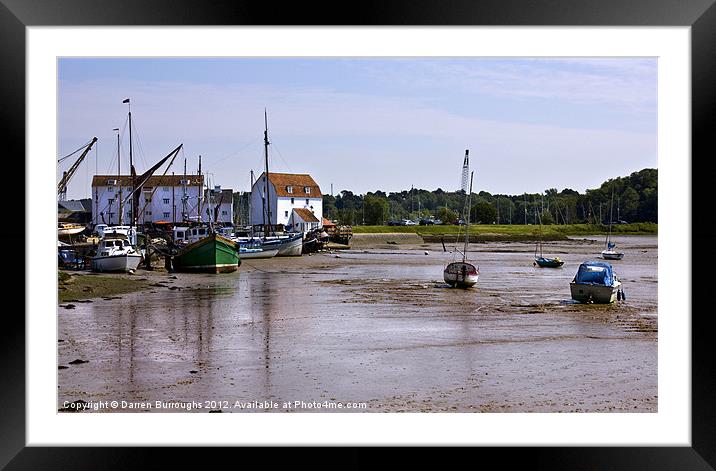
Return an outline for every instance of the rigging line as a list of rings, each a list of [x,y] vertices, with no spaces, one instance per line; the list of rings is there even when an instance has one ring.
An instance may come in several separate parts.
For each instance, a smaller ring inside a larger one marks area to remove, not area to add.
[[[134,120],[134,126],[132,131],[133,131],[136,138],[138,154],[141,159],[144,166],[143,168],[149,168],[146,161],[142,143],[141,140],[136,124],[136,117]]]
[[[271,143],[278,154],[281,160],[286,165],[287,169],[291,172],[293,172],[293,170],[283,157],[280,151],[276,145],[275,140],[274,138]]]
[[[259,141],[260,138],[257,137],[238,149],[233,152],[232,152],[225,156],[211,162],[214,165],[225,160],[225,159],[238,156],[240,153],[251,145],[252,145]]]
[[[89,141],[79,148],[71,153],[59,159],[58,158],[58,163],[60,163],[66,159],[70,157],[80,151],[87,147],[90,144],[91,140]]]

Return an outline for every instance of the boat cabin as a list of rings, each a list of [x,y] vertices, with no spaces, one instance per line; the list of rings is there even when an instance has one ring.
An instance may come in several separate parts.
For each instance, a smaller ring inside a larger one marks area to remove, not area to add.
[[[101,256],[109,256],[111,252],[115,252],[118,250],[126,250],[131,248],[131,242],[126,238],[112,236],[111,238],[105,238],[100,241],[98,246],[97,253]]]

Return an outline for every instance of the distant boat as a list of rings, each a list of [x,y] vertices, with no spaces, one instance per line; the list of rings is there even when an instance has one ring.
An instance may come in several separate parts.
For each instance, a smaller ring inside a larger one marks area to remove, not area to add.
[[[606,238],[605,243],[605,249],[601,253],[602,258],[608,260],[620,260],[624,257],[624,253],[614,250],[617,245],[610,240],[612,225],[612,217],[613,201],[614,193],[612,190],[612,195],[610,207],[610,216],[609,231]]]
[[[622,285],[612,267],[609,263],[600,261],[586,261],[580,265],[574,279],[570,284],[571,295],[572,299],[584,303],[589,303],[608,304],[623,299]]]
[[[126,234],[106,234],[99,242],[96,255],[91,258],[91,267],[93,271],[100,272],[126,272],[133,273],[137,268],[142,258],[141,254],[130,242]]]
[[[236,245],[233,241],[215,233],[210,234],[179,249],[178,253],[173,258],[173,267],[176,271],[183,272],[193,272],[224,273],[236,271],[241,263],[239,251],[236,249]]]
[[[302,255],[303,243],[303,233],[290,233],[277,236],[269,236],[269,228],[272,227],[269,199],[270,194],[268,184],[269,180],[268,153],[268,148],[269,142],[268,138],[267,115],[265,110],[264,152],[265,160],[265,176],[266,188],[265,192],[266,198],[263,199],[263,211],[264,215],[268,215],[268,224],[264,224],[264,235],[261,239],[264,244],[272,241],[281,240],[278,252],[276,256],[298,256]]]
[[[534,263],[538,266],[544,268],[556,268],[561,267],[565,262],[558,257],[548,258],[543,256],[542,247],[542,229],[541,218],[540,216],[539,240],[536,244],[535,248]],[[539,256],[537,256],[537,251],[539,247]]]
[[[479,276],[479,269],[467,261],[467,253],[469,241],[470,203],[471,199],[473,174],[471,172],[470,187],[466,200],[466,208],[467,218],[465,240],[463,254],[463,258],[461,262],[453,262],[447,265],[443,272],[445,282],[452,287],[464,288],[469,288],[473,286],[477,283]]]

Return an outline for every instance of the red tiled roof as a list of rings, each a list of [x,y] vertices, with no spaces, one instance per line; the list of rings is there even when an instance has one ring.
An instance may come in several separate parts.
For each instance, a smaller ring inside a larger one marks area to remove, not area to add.
[[[203,186],[204,182],[204,176],[194,175],[166,175],[164,176],[156,175],[149,178],[144,187],[169,186],[181,186],[181,181],[185,179],[190,181],[189,186]],[[118,185],[119,185],[121,181],[121,186],[131,186],[131,176],[127,175],[123,175],[119,177],[116,175],[95,175],[92,180],[92,186],[112,186],[107,183],[108,180],[119,180]]]
[[[298,197],[321,198],[322,196],[319,186],[309,174],[294,174],[269,172],[269,180],[274,186],[278,196],[287,197]],[[306,187],[310,188],[310,193],[304,192]],[[288,187],[292,187],[293,192],[289,194]]]
[[[335,226],[335,224],[329,220],[325,218],[322,218],[322,223],[323,227],[330,227]]]
[[[294,208],[293,211],[305,222],[320,222],[317,218],[309,209],[305,208]]]

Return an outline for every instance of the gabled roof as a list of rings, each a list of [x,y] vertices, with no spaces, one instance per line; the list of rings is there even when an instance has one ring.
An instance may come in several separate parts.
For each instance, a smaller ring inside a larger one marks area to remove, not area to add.
[[[275,187],[277,195],[282,197],[317,198],[321,198],[322,196],[319,186],[309,174],[294,174],[269,172],[269,180]],[[310,188],[310,193],[306,193],[303,189],[307,187]],[[291,194],[287,188],[292,187],[293,192]]]
[[[204,182],[204,176],[190,174],[186,175],[178,175],[155,175],[150,177],[144,187],[169,186],[181,186],[181,181],[185,179],[189,180],[189,186],[203,186]],[[109,180],[119,180],[118,186],[121,182],[121,186],[131,186],[131,176],[127,175],[123,175],[119,177],[116,175],[95,175],[92,180],[92,187],[111,186],[106,182]]]
[[[293,211],[294,212],[305,222],[320,222],[317,218],[309,209],[305,208],[294,208]]]

